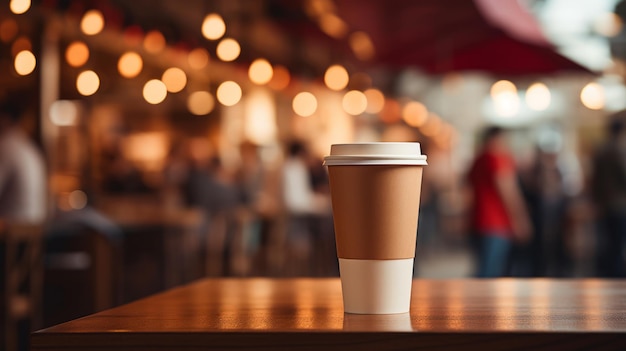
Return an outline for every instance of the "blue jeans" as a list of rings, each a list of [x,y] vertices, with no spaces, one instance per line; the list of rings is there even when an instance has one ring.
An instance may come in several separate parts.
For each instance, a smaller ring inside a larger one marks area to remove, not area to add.
[[[475,237],[474,246],[477,258],[477,266],[476,277],[481,278],[487,278],[500,277],[504,275],[507,267],[512,244],[511,240],[505,237],[497,235],[493,233],[479,233],[477,237]]]

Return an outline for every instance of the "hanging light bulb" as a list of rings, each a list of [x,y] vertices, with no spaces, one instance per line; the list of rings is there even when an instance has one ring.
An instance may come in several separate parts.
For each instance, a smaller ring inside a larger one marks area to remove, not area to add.
[[[141,71],[143,67],[143,61],[140,55],[134,52],[128,52],[123,54],[120,58],[118,62],[118,70],[121,75],[126,78],[133,78],[137,76]]]
[[[68,64],[73,67],[79,67],[83,65],[88,61],[89,57],[89,49],[86,44],[80,41],[76,41],[69,44],[67,48],[65,53],[65,57]]]
[[[29,74],[33,72],[36,66],[36,59],[34,55],[31,51],[26,50],[19,52],[16,56],[14,60],[14,67],[16,72],[20,75],[24,76]]]
[[[82,30],[84,34],[89,35],[95,35],[101,32],[104,27],[104,18],[102,14],[99,10],[88,10],[84,15],[81,21],[80,25]]]
[[[100,80],[97,74],[94,71],[88,70],[82,72],[78,75],[76,83],[77,89],[80,94],[84,96],[89,96],[95,94],[98,89],[100,84]]]
[[[176,93],[182,91],[186,85],[187,81],[187,77],[185,73],[181,68],[173,67],[168,69],[163,73],[162,78],[163,83],[165,84],[168,92],[172,93]]]
[[[31,1],[29,0],[11,0],[10,5],[10,10],[15,14],[22,14],[26,12],[30,9],[31,5]]]
[[[241,50],[239,43],[235,40],[231,38],[228,38],[221,40],[216,49],[217,56],[223,61],[226,62],[234,61],[240,54]]]
[[[164,101],[167,95],[167,89],[164,83],[157,79],[152,79],[145,84],[143,90],[143,96],[146,101],[151,104],[158,104]]]
[[[256,84],[261,85],[267,84],[272,78],[273,74],[273,69],[271,65],[267,60],[263,59],[254,60],[250,66],[248,74],[251,81]]]
[[[348,84],[349,80],[349,76],[347,70],[343,66],[339,65],[331,65],[326,71],[324,77],[324,81],[327,87],[332,90],[339,91],[345,88]]]
[[[308,92],[299,92],[294,98],[292,102],[292,107],[295,113],[303,117],[308,117],[312,115],[316,112],[318,103],[316,97],[312,93]]]
[[[220,103],[226,106],[233,106],[239,102],[242,96],[242,91],[240,86],[236,82],[230,81],[225,81],[218,87],[217,92],[217,98]]]
[[[351,115],[359,115],[365,111],[367,107],[367,99],[365,95],[361,92],[356,90],[353,90],[346,93],[343,98],[342,103],[343,108],[345,112]]]

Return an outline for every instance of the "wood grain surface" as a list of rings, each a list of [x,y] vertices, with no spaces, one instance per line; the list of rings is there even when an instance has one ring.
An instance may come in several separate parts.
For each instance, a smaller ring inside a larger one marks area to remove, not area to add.
[[[32,350],[220,350],[229,349],[246,350],[442,350],[446,349],[533,350],[626,350],[626,280],[552,280],[548,279],[446,280],[414,280],[411,313],[395,315],[352,315],[343,313],[340,279],[274,279],[254,278],[250,279],[206,279],[122,306],[36,332],[31,337]]]

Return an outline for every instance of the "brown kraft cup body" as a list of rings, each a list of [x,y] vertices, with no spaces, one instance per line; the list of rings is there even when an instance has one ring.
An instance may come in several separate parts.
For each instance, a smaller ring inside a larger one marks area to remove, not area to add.
[[[338,258],[347,259],[375,260],[406,259],[415,257],[415,251],[423,166],[417,165],[336,165],[328,167],[329,173]]]

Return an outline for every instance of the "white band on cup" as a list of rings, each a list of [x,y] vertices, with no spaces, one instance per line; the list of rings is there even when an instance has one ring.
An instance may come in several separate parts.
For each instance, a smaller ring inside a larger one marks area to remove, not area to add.
[[[413,271],[413,259],[370,260],[348,259],[339,258],[340,274],[345,313],[368,314],[393,314],[409,312],[410,306]]]

